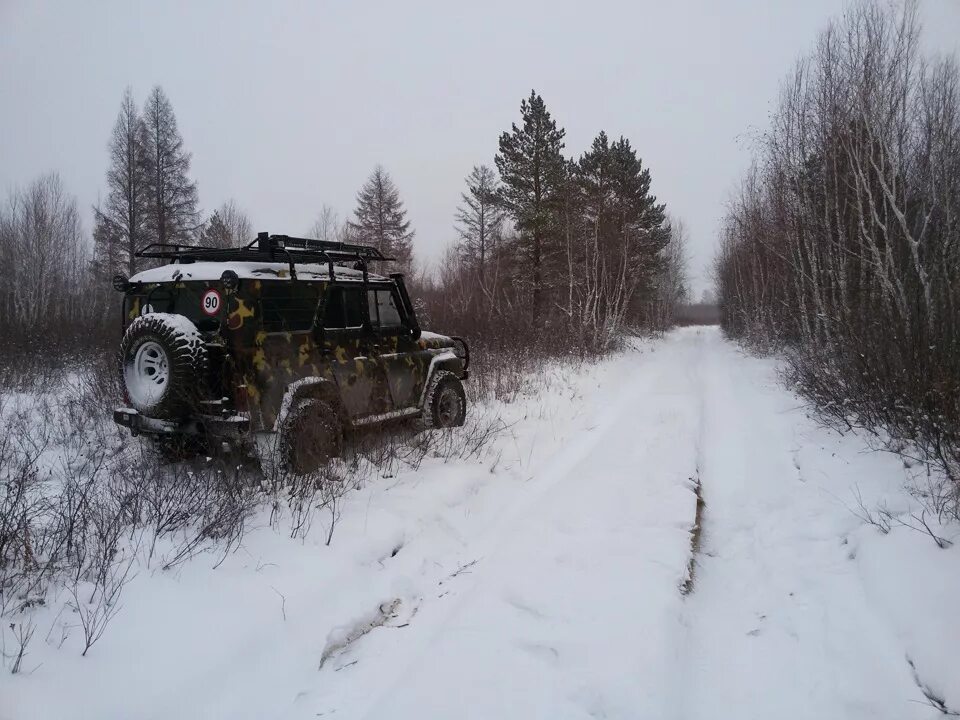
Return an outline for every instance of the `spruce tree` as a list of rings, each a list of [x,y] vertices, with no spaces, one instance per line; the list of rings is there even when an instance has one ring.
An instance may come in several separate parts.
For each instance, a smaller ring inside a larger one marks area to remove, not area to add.
[[[479,280],[483,283],[488,257],[499,236],[505,213],[498,203],[497,195],[499,184],[494,171],[486,165],[474,166],[466,180],[467,192],[461,194],[462,203],[456,210],[456,227],[460,235],[460,246],[461,254],[470,266],[476,269]]]
[[[124,92],[119,111],[108,146],[110,161],[106,176],[108,191],[106,202],[94,208],[95,265],[106,275],[123,270],[132,275],[139,269],[135,251],[144,243],[149,201],[149,193],[145,161],[146,127],[134,101],[132,90],[128,87]]]
[[[410,270],[412,262],[412,240],[414,236],[397,189],[388,173],[378,164],[357,195],[357,206],[355,210],[355,220],[349,223],[351,242],[374,246],[386,256],[394,258],[399,269],[405,272]]]
[[[147,180],[148,202],[146,226],[150,239],[160,243],[169,242],[189,244],[194,237],[200,223],[197,208],[197,187],[189,178],[191,156],[184,148],[171,104],[160,86],[155,86],[152,91],[144,108],[145,139],[144,166]]]
[[[562,155],[564,130],[557,127],[542,99],[535,91],[531,91],[530,97],[521,103],[522,128],[513,123],[511,132],[501,134],[495,162],[503,183],[498,195],[502,207],[509,213],[521,235],[522,245],[532,278],[532,308],[534,320],[539,319],[543,304],[545,257],[558,232],[562,191],[566,178],[566,164]]]

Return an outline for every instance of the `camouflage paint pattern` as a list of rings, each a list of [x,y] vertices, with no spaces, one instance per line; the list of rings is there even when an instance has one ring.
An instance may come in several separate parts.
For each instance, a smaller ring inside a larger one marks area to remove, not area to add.
[[[449,352],[455,343],[449,338],[438,336],[414,339],[408,331],[376,333],[368,325],[361,329],[323,329],[322,317],[329,281],[285,280],[317,285],[321,299],[311,330],[268,332],[263,329],[261,301],[262,280],[242,279],[235,291],[227,290],[219,280],[141,284],[127,291],[124,327],[149,306],[150,311],[183,314],[197,324],[208,343],[224,349],[223,390],[234,410],[248,410],[253,431],[274,429],[290,385],[305,395],[324,393],[326,398],[339,403],[348,422],[419,406],[434,356]],[[201,299],[210,288],[218,291],[222,299],[217,314],[209,317],[201,309]],[[445,358],[440,365],[460,375],[464,367],[459,358]],[[337,284],[356,287],[361,283],[347,280]],[[279,280],[286,278],[286,272],[270,273]],[[371,283],[383,289],[389,282]]]

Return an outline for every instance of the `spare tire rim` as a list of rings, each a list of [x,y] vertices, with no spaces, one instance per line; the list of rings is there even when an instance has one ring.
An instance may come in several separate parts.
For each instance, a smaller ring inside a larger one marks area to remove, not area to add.
[[[147,341],[138,348],[126,377],[128,392],[132,401],[142,404],[148,404],[154,402],[162,396],[169,381],[169,363],[166,351],[157,343],[153,341]]]
[[[437,415],[439,420],[439,424],[444,427],[452,427],[459,415],[460,409],[460,398],[456,391],[451,387],[447,387],[442,389],[440,396],[437,402]]]

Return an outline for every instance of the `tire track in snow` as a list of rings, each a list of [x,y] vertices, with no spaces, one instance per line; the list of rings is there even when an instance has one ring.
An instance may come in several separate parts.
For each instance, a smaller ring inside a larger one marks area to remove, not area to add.
[[[802,476],[797,448],[797,426],[806,419],[790,410],[797,402],[778,387],[770,363],[743,356],[717,332],[704,334],[702,374],[704,391],[701,476],[706,509],[696,585],[687,597],[681,615],[672,691],[677,703],[669,716],[684,720],[730,717],[741,719],[848,718],[928,718],[930,710],[916,703],[914,690],[890,646],[896,645],[869,602],[830,521],[820,519],[834,511],[832,499]]]
[[[628,353],[607,374],[592,428],[537,468],[529,485],[483,536],[470,543],[469,555],[484,558],[453,596],[425,603],[390,663],[389,674],[378,677],[379,689],[348,705],[351,717],[377,718],[418,717],[661,717],[665,710],[662,690],[669,677],[663,662],[672,638],[670,618],[676,618],[689,551],[689,533],[695,511],[695,498],[688,483],[695,470],[696,401],[687,376],[696,357],[686,338],[670,336],[651,354]]]
[[[689,332],[694,333],[695,362],[687,368],[687,375],[697,399],[697,432],[694,440],[695,456],[695,473],[690,479],[696,499],[695,511],[690,530],[690,554],[686,576],[680,588],[681,594],[685,597],[695,590],[696,568],[702,548],[704,516],[706,508],[703,492],[703,448],[705,437],[705,389],[701,367],[703,351],[703,329],[695,328]]]

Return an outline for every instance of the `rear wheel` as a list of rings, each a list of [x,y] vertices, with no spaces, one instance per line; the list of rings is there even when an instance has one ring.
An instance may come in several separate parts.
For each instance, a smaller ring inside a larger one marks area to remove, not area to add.
[[[343,448],[343,426],[340,416],[335,407],[328,402],[312,398],[297,401],[284,422],[280,439],[280,460],[289,471],[298,474],[307,474],[316,471],[332,458],[340,456]]]
[[[462,426],[465,420],[466,410],[466,401],[464,389],[460,380],[452,373],[448,371],[438,371],[431,380],[424,404],[424,420],[427,427],[438,428]]]

